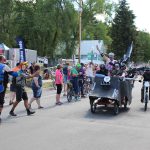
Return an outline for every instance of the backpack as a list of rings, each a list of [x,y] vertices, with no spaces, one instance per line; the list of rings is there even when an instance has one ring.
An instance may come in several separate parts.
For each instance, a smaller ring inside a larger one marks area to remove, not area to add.
[[[63,68],[63,74],[66,75],[68,74],[68,67],[67,66]]]
[[[4,64],[0,64],[0,93],[4,91],[3,80],[4,82],[4,69],[5,65]]]

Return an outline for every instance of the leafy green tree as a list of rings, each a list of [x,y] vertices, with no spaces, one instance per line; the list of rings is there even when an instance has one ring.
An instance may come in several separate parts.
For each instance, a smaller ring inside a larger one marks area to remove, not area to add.
[[[136,44],[137,43],[135,46],[136,46],[136,53],[137,51],[136,56],[136,60],[139,62],[146,62],[150,60],[150,34],[144,31],[138,31],[137,40]]]
[[[130,10],[127,2],[125,1],[127,0],[121,0],[119,3],[118,9],[117,9],[115,17],[113,21],[111,29],[112,47],[111,47],[112,49],[115,53],[118,58],[121,58],[126,51],[128,47],[129,47],[132,42],[132,40],[135,45],[136,37],[136,28],[134,24],[135,15],[133,14],[132,10]]]
[[[11,16],[13,9],[13,0],[0,0],[0,42],[4,42],[8,44],[8,46],[11,42],[10,37],[11,39],[11,27],[12,29],[11,22]]]
[[[103,22],[98,20],[96,17],[96,16],[101,14],[109,16],[111,13],[113,6],[112,8],[112,3],[109,3],[109,1],[99,0],[88,0],[83,6],[82,28],[83,28],[82,34],[83,40],[104,40],[104,42],[106,45],[110,45],[111,43],[111,39],[108,33],[109,33],[109,27],[107,23],[103,23]]]
[[[78,45],[79,37],[79,16],[78,12],[75,8],[73,2],[70,0],[36,0],[36,4],[34,1],[25,1],[27,2],[16,0],[0,0],[0,41],[5,42],[8,46],[13,47],[17,47],[15,39],[17,36],[21,36],[24,38],[26,47],[32,49],[38,50],[38,55],[43,56],[47,56],[53,59],[58,55],[64,58],[71,58],[72,54],[74,54],[75,50]],[[109,27],[104,23],[96,19],[95,15],[101,13],[105,13],[111,11],[110,7],[106,7],[106,1],[102,0],[87,0],[83,5],[82,28],[82,39],[89,39],[94,40],[92,39],[104,40],[106,44],[110,43],[111,39],[108,35]]]

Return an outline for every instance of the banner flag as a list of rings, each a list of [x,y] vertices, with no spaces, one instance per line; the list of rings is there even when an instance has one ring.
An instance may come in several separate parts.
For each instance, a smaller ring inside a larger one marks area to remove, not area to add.
[[[133,47],[133,42],[132,42],[127,51],[127,55],[126,53],[128,59],[129,57],[130,59],[132,51]]]
[[[122,57],[121,62],[126,62],[130,60],[131,55],[133,48],[133,41],[130,46],[128,48],[126,54],[124,54],[123,59]]]
[[[25,62],[26,60],[25,47],[24,42],[22,37],[17,37],[16,40],[18,47],[19,45],[20,55],[20,62]]]

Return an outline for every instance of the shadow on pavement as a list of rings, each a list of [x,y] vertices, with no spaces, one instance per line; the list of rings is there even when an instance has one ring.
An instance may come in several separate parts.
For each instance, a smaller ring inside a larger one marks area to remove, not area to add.
[[[113,107],[110,107],[98,106],[95,113],[92,113],[90,109],[89,109],[84,117],[88,119],[92,119],[93,121],[93,119],[104,120],[109,120],[114,119],[112,120],[120,118],[122,115],[126,115],[130,109],[131,108],[123,109],[125,108],[120,108],[119,110],[119,114],[117,115],[114,114]]]

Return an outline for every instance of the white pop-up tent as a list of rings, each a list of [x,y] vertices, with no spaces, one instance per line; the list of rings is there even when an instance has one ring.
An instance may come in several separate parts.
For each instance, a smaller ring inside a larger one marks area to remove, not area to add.
[[[8,48],[4,43],[1,43],[0,46],[0,50],[9,50],[9,46]]]

